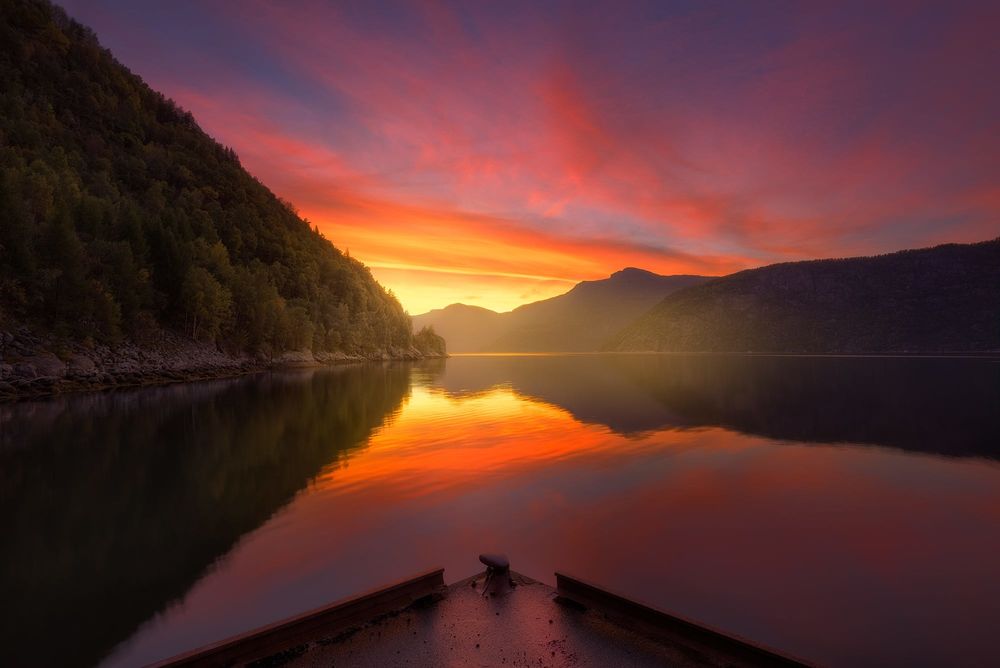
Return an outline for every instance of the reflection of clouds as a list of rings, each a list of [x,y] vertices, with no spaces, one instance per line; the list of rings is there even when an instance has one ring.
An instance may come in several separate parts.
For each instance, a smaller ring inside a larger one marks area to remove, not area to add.
[[[449,389],[438,387],[429,387],[428,390],[432,393],[445,397],[457,403],[471,399],[478,399],[490,396],[501,390],[512,390],[510,383],[498,383],[485,388],[471,389]],[[522,395],[517,395],[529,400],[532,398]]]
[[[973,654],[990,650],[989,609],[998,591],[991,573],[998,534],[982,530],[995,520],[1000,497],[1000,468],[977,459],[945,459],[878,448],[781,442],[718,428],[652,430],[626,437],[601,426],[582,423],[564,409],[500,387],[471,396],[419,388],[392,429],[381,431],[347,469],[330,474],[290,513],[337,530],[319,538],[304,527],[261,539],[261,549],[275,550],[296,535],[307,567],[323,573],[333,553],[344,572],[360,569],[362,579],[400,570],[383,546],[403,544],[414,562],[446,565],[453,580],[474,570],[473,556],[485,545],[503,547],[520,570],[546,580],[555,569],[571,571],[615,589],[814,660],[853,664],[863,657],[896,664],[951,651],[939,638],[961,632]],[[900,609],[923,612],[900,618]],[[871,641],[870,628],[881,629]]]
[[[931,374],[943,394],[958,381],[988,404],[988,381],[970,361],[781,359],[716,356],[573,356],[460,357],[409,364],[371,364],[219,382],[199,401],[165,401],[159,391],[184,391],[185,387],[153,388],[167,414],[132,409],[124,428],[68,429],[84,447],[57,450],[58,458],[15,467],[13,457],[49,452],[42,446],[5,452],[2,473],[26,486],[0,485],[1,493],[31,488],[47,499],[51,489],[75,499],[74,513],[54,503],[39,525],[100,570],[84,580],[106,597],[115,593],[100,576],[121,578],[129,567],[157,577],[175,573],[165,562],[188,555],[192,565],[167,588],[141,587],[150,600],[131,614],[120,604],[98,621],[104,629],[117,619],[116,639],[135,634],[108,659],[109,665],[135,665],[258,626],[431,567],[444,566],[453,581],[480,568],[474,556],[489,546],[508,552],[516,569],[546,581],[559,568],[705,622],[826,664],[908,664],[953,654],[955,637],[969,656],[990,656],[994,643],[991,612],[1000,593],[995,573],[1000,466],[979,458],[945,458],[870,446],[817,444],[797,435],[864,434],[915,443],[890,407],[860,432],[839,411],[888,393],[892,401],[937,420],[941,410],[959,410],[954,420],[977,416],[977,405],[952,406],[923,382]],[[2,558],[35,564],[74,617],[73,589],[59,584],[48,559],[60,559],[26,533],[15,533]],[[163,557],[142,556],[134,545],[145,530],[154,549],[162,536],[173,541]],[[17,492],[18,503],[4,505],[37,519],[38,500]],[[122,558],[98,550],[123,545]],[[78,618],[73,628],[93,638]],[[989,421],[971,424],[988,434]],[[65,630],[63,645],[79,639]],[[137,431],[152,421],[161,430]],[[945,402],[928,408],[926,397]],[[112,444],[114,431],[128,436]]]

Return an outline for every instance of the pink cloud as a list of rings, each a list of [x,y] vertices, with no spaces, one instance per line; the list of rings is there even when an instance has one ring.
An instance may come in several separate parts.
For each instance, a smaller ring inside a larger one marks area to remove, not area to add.
[[[995,187],[1000,168],[1000,96],[990,82],[1000,60],[994,34],[1000,12],[991,7],[887,5],[863,13],[842,4],[719,13],[707,7],[648,18],[635,8],[582,7],[568,13],[514,4],[497,14],[434,2],[407,5],[375,16],[367,7],[251,2],[234,12],[229,4],[209,4],[227,39],[253,46],[246,57],[259,60],[268,72],[220,59],[213,43],[194,43],[175,72],[153,63],[151,82],[192,109],[205,129],[236,149],[249,169],[364,261],[570,279],[596,278],[633,263],[653,270],[719,273],[778,260],[879,252],[946,241],[972,241],[1000,234],[1000,208]],[[97,12],[114,38],[130,27],[122,17]],[[128,44],[144,29],[161,48],[169,42],[154,25],[131,26]]]

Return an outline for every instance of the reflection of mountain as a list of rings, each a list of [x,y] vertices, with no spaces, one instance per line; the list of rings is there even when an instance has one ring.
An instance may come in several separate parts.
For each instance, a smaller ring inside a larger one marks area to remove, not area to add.
[[[518,393],[561,406],[583,422],[602,424],[622,434],[667,428],[718,426],[771,438],[825,443],[842,442],[883,445],[939,454],[1000,457],[1000,362],[969,358],[785,357],[726,355],[587,355],[534,357],[473,357],[450,360],[434,384],[450,394],[468,393],[507,383]]]
[[[346,457],[398,408],[409,391],[409,368],[398,366],[348,368],[64,398],[48,402],[0,407],[0,535],[4,536],[0,559],[0,588],[6,601],[0,625],[0,645],[7,665],[88,665],[96,662],[153,615],[183,595],[212,563],[227,553],[241,536],[256,528],[292,499],[322,468]]]

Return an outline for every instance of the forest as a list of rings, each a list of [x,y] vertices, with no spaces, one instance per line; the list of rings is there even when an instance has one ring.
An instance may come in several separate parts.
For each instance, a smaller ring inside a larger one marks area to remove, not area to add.
[[[171,330],[217,344],[221,349],[267,355],[286,350],[338,351],[362,353],[414,345],[411,321],[396,298],[376,282],[367,267],[339,250],[313,226],[244,169],[235,151],[212,140],[187,111],[151,88],[103,49],[93,33],[44,0],[0,0],[0,249],[0,329],[18,324],[73,341],[115,344],[125,338],[152,346],[161,332]],[[444,344],[426,331],[416,341],[435,350]]]

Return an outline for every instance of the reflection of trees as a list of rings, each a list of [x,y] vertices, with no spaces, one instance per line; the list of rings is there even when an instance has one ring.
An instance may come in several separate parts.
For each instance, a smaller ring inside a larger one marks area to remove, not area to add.
[[[415,384],[432,383],[438,380],[444,372],[446,368],[447,358],[428,358],[411,364],[412,374],[412,382]]]
[[[0,636],[5,661],[13,665],[62,665],[95,663],[147,619],[184,594],[212,563],[226,554],[241,536],[256,528],[292,499],[320,470],[345,458],[399,407],[409,390],[409,369],[402,365],[343,368],[66,398],[3,407],[0,438],[0,583],[5,601]]]
[[[451,360],[437,383],[442,390],[458,397],[507,383],[519,394],[561,406],[583,422],[602,424],[623,434],[667,428],[719,426],[764,437],[812,442],[846,442],[892,446],[910,450],[955,455],[1000,456],[1000,362],[976,359],[904,358],[787,357],[697,354],[693,355],[616,355],[529,357],[480,357]]]
[[[696,355],[456,358],[418,364],[353,367],[59,398],[48,401],[0,406],[0,593],[0,643],[4,665],[61,665],[96,662],[146,620],[180,596],[243,535],[264,523],[327,465],[336,465],[400,408],[412,379],[459,397],[505,384],[520,394],[564,407],[582,421],[606,425],[623,434],[659,429],[718,426],[779,439],[888,445],[917,451],[1000,458],[1000,363],[962,359],[811,358]]]
[[[819,358],[726,356],[684,357],[656,357],[654,364],[637,365],[635,382],[660,403],[694,425],[712,424],[772,438],[814,442],[846,442],[892,446],[910,450],[952,455],[1000,456],[1000,364],[982,360],[915,358]]]

